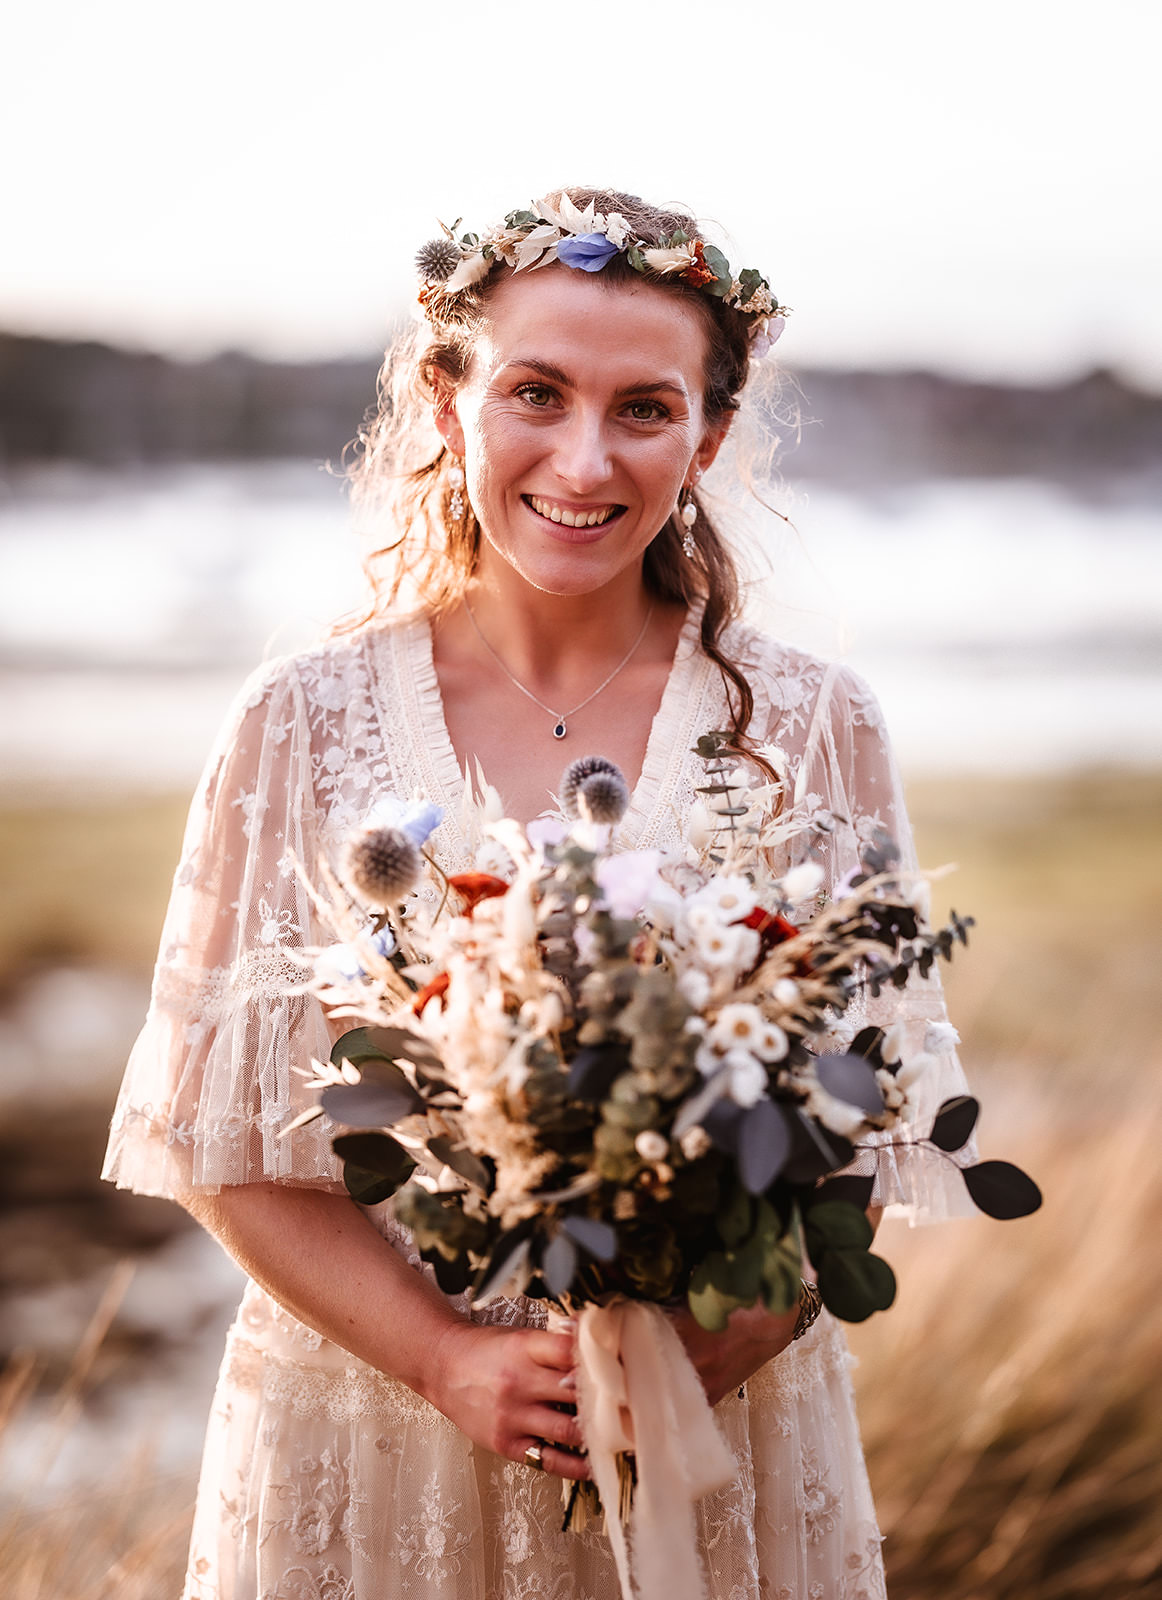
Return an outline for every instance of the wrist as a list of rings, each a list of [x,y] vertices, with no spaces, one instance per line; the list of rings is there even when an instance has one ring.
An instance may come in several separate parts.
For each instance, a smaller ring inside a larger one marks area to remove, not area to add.
[[[455,1375],[462,1365],[466,1335],[473,1336],[480,1330],[468,1317],[450,1310],[448,1319],[430,1343],[422,1369],[412,1387],[446,1417],[450,1415],[451,1396],[455,1385]]]

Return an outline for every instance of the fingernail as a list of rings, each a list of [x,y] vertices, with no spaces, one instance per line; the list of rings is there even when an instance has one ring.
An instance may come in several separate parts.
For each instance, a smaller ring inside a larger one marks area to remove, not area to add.
[[[572,1374],[566,1374],[559,1379],[559,1387],[564,1391],[572,1393],[576,1391],[576,1380]]]

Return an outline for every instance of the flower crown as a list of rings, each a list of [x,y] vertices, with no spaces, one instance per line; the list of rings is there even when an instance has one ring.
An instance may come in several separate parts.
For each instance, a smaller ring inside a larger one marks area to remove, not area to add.
[[[519,272],[558,261],[571,268],[592,273],[601,271],[614,255],[624,254],[632,268],[646,277],[679,278],[754,320],[748,330],[752,357],[763,356],[780,335],[788,309],[777,302],[766,279],[754,268],[743,269],[736,277],[720,249],[678,228],[654,245],[637,238],[620,212],[598,213],[592,200],[582,211],[565,192],[533,202],[531,209],[510,211],[502,225],[494,225],[480,235],[469,232],[457,236],[458,222],[449,228],[441,224],[444,236],[422,246],[415,260],[423,281],[419,298],[429,317],[434,294],[451,295],[483,281],[499,261]]]

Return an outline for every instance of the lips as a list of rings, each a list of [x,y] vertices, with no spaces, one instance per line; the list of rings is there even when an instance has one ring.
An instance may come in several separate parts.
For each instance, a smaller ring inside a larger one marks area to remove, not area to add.
[[[624,510],[623,506],[615,504],[593,507],[573,508],[539,496],[525,495],[524,499],[529,506],[542,517],[563,526],[575,528],[600,527]]]

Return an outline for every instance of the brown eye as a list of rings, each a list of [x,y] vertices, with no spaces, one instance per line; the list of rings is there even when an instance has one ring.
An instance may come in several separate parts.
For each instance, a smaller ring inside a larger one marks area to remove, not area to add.
[[[523,386],[517,391],[519,395],[537,408],[543,408],[550,404],[552,399],[552,393],[546,386],[537,384],[529,384]]]
[[[631,403],[629,407],[629,413],[633,420],[637,421],[648,422],[660,420],[666,416],[665,409],[657,401],[644,400]]]

